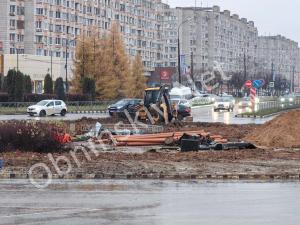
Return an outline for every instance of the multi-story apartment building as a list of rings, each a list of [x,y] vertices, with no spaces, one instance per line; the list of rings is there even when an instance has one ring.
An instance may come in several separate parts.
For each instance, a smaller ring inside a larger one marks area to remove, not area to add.
[[[118,22],[120,26],[120,31],[123,35],[126,49],[130,56],[140,53],[146,70],[145,74],[149,76],[155,67],[178,67],[178,37],[180,41],[180,54],[182,68],[191,67],[192,55],[194,72],[202,73],[211,69],[217,63],[225,73],[242,72],[246,69],[248,77],[252,76],[263,69],[269,70],[273,61],[274,71],[287,77],[285,72],[294,69],[299,72],[298,60],[299,56],[298,44],[282,37],[259,37],[257,29],[253,22],[234,14],[227,10],[221,11],[219,6],[206,8],[200,7],[184,7],[172,8],[158,0],[0,0],[0,41],[4,54],[26,54],[44,57],[43,62],[55,57],[57,66],[53,71],[59,71],[55,76],[64,76],[63,72],[66,59],[67,57],[69,77],[71,76],[71,70],[77,36],[83,33],[89,35],[91,27],[98,29],[100,33],[108,32],[113,22]],[[36,79],[43,80],[44,73],[39,77],[35,74]],[[49,71],[50,66],[44,70]],[[25,57],[28,61],[31,57]]]
[[[18,1],[6,0],[2,0],[0,3],[0,41],[3,46],[3,54],[13,54],[16,52],[16,48],[19,48],[19,53],[24,53],[24,16],[25,10],[24,5],[24,1],[16,0]]]
[[[206,71],[212,68],[216,62],[219,64],[225,72],[231,72],[242,71],[244,67],[244,58],[253,63],[257,61],[256,56],[258,33],[253,21],[248,21],[244,18],[239,18],[239,16],[235,14],[231,15],[230,11],[226,10],[221,12],[219,6],[215,6],[211,8],[181,8],[171,9],[172,13],[177,19],[177,26],[174,30],[175,34],[178,28],[179,34],[181,59],[184,61],[181,65],[191,66],[191,53],[193,53],[194,71]]]
[[[288,80],[291,80],[293,76],[298,77],[299,69],[299,50],[298,43],[279,35],[276,36],[260,36],[258,39],[258,57],[259,61],[258,66],[259,70],[260,70],[267,74],[273,74],[274,77],[279,76]]]
[[[82,33],[89,34],[89,28],[92,26],[102,32],[107,32],[110,28],[113,22],[119,22],[121,31],[124,37],[127,52],[132,56],[141,53],[147,76],[157,66],[162,66],[163,53],[161,36],[162,34],[162,28],[161,24],[163,13],[163,5],[160,0],[136,0],[132,1],[112,0],[9,0],[5,0],[0,2],[0,30],[5,32],[0,32],[0,42],[4,42],[4,54],[14,54],[18,50],[18,54],[29,54],[43,56],[51,56],[59,58],[68,58],[71,64],[74,56],[75,38]],[[66,47],[68,50],[66,54]]]
[[[178,61],[178,30],[177,32],[178,24],[178,18],[175,10],[169,7],[169,5],[165,4],[164,7],[164,13],[162,27],[163,25],[163,34],[164,56],[164,61],[163,66],[166,67],[177,67]]]

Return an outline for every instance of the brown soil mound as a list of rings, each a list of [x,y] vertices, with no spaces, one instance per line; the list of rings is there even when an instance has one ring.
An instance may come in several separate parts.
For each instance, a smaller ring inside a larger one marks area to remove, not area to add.
[[[246,136],[246,140],[261,146],[271,147],[300,148],[300,111],[292,111],[283,114],[268,122],[262,126],[255,129],[248,135]]]

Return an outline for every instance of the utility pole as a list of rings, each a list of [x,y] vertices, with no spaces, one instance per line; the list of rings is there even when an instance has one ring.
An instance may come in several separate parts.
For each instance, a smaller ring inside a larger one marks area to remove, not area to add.
[[[244,80],[246,83],[247,79],[247,72],[246,59],[246,54],[244,51],[244,61],[243,59],[244,65]]]
[[[50,76],[51,74],[51,79],[53,79],[53,52],[51,47],[51,51],[50,62],[51,66],[50,64],[50,74],[51,72]]]
[[[192,50],[191,55],[191,78],[194,83],[194,54]]]
[[[65,59],[65,79],[66,93],[68,93],[68,46],[69,42],[67,38],[66,40],[66,44]]]
[[[17,73],[19,70],[19,53],[18,48],[16,48],[17,58]]]
[[[293,66],[292,76],[291,83],[291,92],[294,93],[295,91],[294,85],[295,79],[295,66]]]
[[[85,70],[84,66],[85,68],[85,54],[84,41],[85,43],[84,36],[84,32],[83,34],[82,49],[82,79],[84,76]]]
[[[178,81],[180,85],[181,83],[181,63],[180,48],[180,42],[179,31],[179,27],[178,30]]]
[[[274,67],[274,63],[272,60],[271,69],[272,79],[274,83],[275,81],[275,72]]]
[[[180,29],[183,24],[190,21],[193,18],[188,17],[190,18],[187,18],[180,23],[177,30],[178,38],[177,36],[178,48],[178,72],[179,84],[183,83],[182,82],[181,75],[181,60],[180,45]]]

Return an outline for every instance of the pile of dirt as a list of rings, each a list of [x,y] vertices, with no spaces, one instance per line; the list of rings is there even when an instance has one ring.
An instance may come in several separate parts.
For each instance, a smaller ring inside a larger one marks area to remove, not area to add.
[[[260,146],[284,148],[300,148],[300,111],[291,111],[281,115],[261,126],[255,129],[248,135],[247,135],[245,139]]]

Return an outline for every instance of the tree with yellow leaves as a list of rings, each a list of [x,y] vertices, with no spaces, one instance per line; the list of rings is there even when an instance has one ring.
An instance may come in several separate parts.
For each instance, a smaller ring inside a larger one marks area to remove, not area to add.
[[[121,97],[126,97],[126,93],[128,92],[128,88],[129,88],[127,84],[129,81],[128,79],[130,75],[130,62],[124,46],[124,40],[122,36],[119,31],[119,26],[117,23],[113,23],[111,29],[111,30],[108,36],[108,47],[109,45],[107,57],[108,56],[109,56],[112,62],[113,66],[113,70],[112,79],[118,79],[120,83],[120,85],[118,91],[118,96]]]
[[[135,57],[134,61],[131,63],[130,74],[129,78],[128,87],[130,87],[130,89],[127,89],[127,94],[126,92],[127,97],[138,98],[142,98],[144,93],[144,90],[146,86],[146,82],[147,80],[145,76],[144,75],[144,68],[140,54],[137,54]]]
[[[114,23],[108,35],[100,35],[97,28],[90,29],[89,35],[81,35],[77,40],[75,60],[74,78],[72,82],[72,89],[74,93],[82,93],[83,87],[83,81],[85,77],[91,78],[95,81],[96,87],[96,98],[102,100],[112,100],[124,97],[142,97],[142,92],[144,91],[145,79],[143,74],[144,70],[140,56],[137,56],[131,64],[125,49],[123,38],[119,31],[119,27],[117,23]]]
[[[96,46],[99,45],[100,39],[96,37],[96,33],[90,36],[83,34],[80,37],[76,38],[75,60],[74,63],[75,68],[74,69],[74,78],[71,83],[72,85],[72,91],[75,93],[82,93],[82,82],[84,77],[87,77],[95,79],[96,74],[95,73],[95,66],[96,62],[95,61],[98,49]]]

